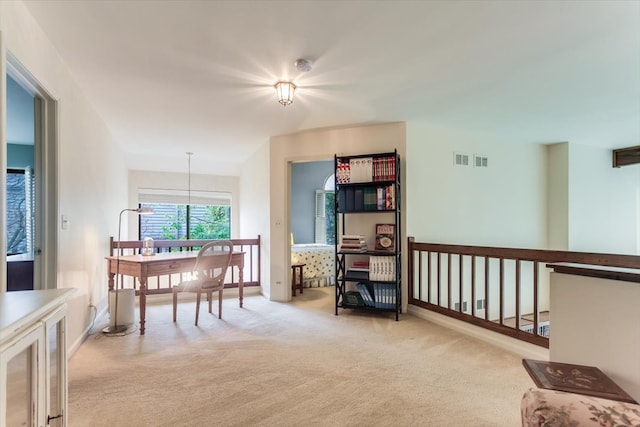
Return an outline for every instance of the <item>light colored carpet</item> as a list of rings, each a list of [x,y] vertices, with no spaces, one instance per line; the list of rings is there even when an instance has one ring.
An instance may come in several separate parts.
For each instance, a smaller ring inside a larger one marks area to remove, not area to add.
[[[521,357],[405,313],[397,323],[390,314],[343,311],[336,317],[333,312],[333,288],[309,288],[290,303],[271,302],[261,296],[245,297],[245,308],[240,309],[235,298],[224,299],[222,319],[208,313],[203,302],[199,327],[193,326],[194,301],[179,304],[178,323],[172,323],[170,302],[153,304],[148,307],[146,336],[137,333],[121,337],[107,337],[98,333],[90,336],[72,357],[69,366],[69,426],[76,426],[417,426],[516,426],[520,424],[519,405],[524,391],[533,384],[522,366]]]

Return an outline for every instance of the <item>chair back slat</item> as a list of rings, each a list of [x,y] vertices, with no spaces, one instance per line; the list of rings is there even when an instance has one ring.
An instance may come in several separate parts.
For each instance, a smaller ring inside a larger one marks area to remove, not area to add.
[[[198,276],[198,279],[202,280],[202,289],[220,286],[224,281],[233,252],[233,243],[229,241],[216,240],[203,245],[198,254],[194,270]]]

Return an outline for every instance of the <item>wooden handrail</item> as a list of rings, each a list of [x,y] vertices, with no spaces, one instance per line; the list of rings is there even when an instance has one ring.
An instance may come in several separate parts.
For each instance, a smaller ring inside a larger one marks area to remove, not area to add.
[[[541,285],[540,269],[546,270],[551,263],[556,271],[562,271],[560,264],[578,265],[586,268],[572,268],[573,274],[594,275],[593,268],[606,269],[623,268],[637,270],[633,272],[608,272],[609,276],[621,280],[640,281],[640,256],[583,252],[443,244],[416,242],[413,237],[408,237],[409,262],[408,286],[409,292],[409,303],[442,314],[525,341],[548,348],[547,328],[541,328],[540,313],[547,312],[548,302],[540,301]],[[479,315],[476,306],[478,292],[484,292],[484,313]],[[478,267],[484,266],[484,290],[476,279]],[[467,261],[471,267],[471,281],[464,278],[464,265]],[[452,260],[457,261],[458,284],[453,283],[452,275],[454,268]],[[533,328],[532,332],[522,331],[522,322],[524,318]],[[490,266],[494,259],[500,271],[492,273]],[[471,309],[464,310],[463,303],[471,297]],[[532,313],[522,313],[523,307],[527,307]],[[599,271],[600,278],[607,274]],[[432,267],[432,257],[437,265]],[[458,292],[457,296],[451,297],[454,291]],[[446,283],[442,283],[442,277],[446,277]],[[511,267],[508,271],[505,262]],[[452,308],[457,302],[458,308]]]
[[[569,263],[604,266],[640,269],[640,256],[629,255],[583,252],[576,252],[553,250],[510,248],[479,246],[457,245],[414,242],[410,236],[410,250],[482,256],[487,256],[491,258],[518,259],[523,259],[545,263]]]

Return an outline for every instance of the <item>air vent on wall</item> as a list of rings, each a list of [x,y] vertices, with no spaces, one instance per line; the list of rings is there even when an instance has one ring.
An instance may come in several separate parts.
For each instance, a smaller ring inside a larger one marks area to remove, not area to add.
[[[465,300],[462,304],[462,312],[466,312],[467,310],[467,303]],[[460,303],[456,302],[455,304],[454,302],[454,311],[460,311]]]
[[[454,153],[454,165],[457,166],[469,166],[469,156],[468,154],[460,153]]]
[[[486,156],[476,154],[475,156],[474,154],[474,166],[477,167],[484,167],[484,168],[488,167],[488,157]]]

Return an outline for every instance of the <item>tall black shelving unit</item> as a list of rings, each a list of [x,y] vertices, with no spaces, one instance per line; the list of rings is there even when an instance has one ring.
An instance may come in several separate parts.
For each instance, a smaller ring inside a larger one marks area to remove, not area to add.
[[[401,309],[401,214],[400,158],[396,150],[392,152],[343,156],[334,156],[335,180],[335,261],[336,265],[335,314],[341,309],[350,309],[393,312],[397,322]],[[368,247],[350,248],[342,240],[355,242],[361,235],[350,235],[347,224],[347,217],[356,216],[355,221],[363,215],[380,215],[384,224],[378,224],[363,236],[369,243]],[[387,240],[376,235],[378,225],[393,225],[393,237]],[[369,260],[368,271],[364,268],[352,268],[354,259]]]

